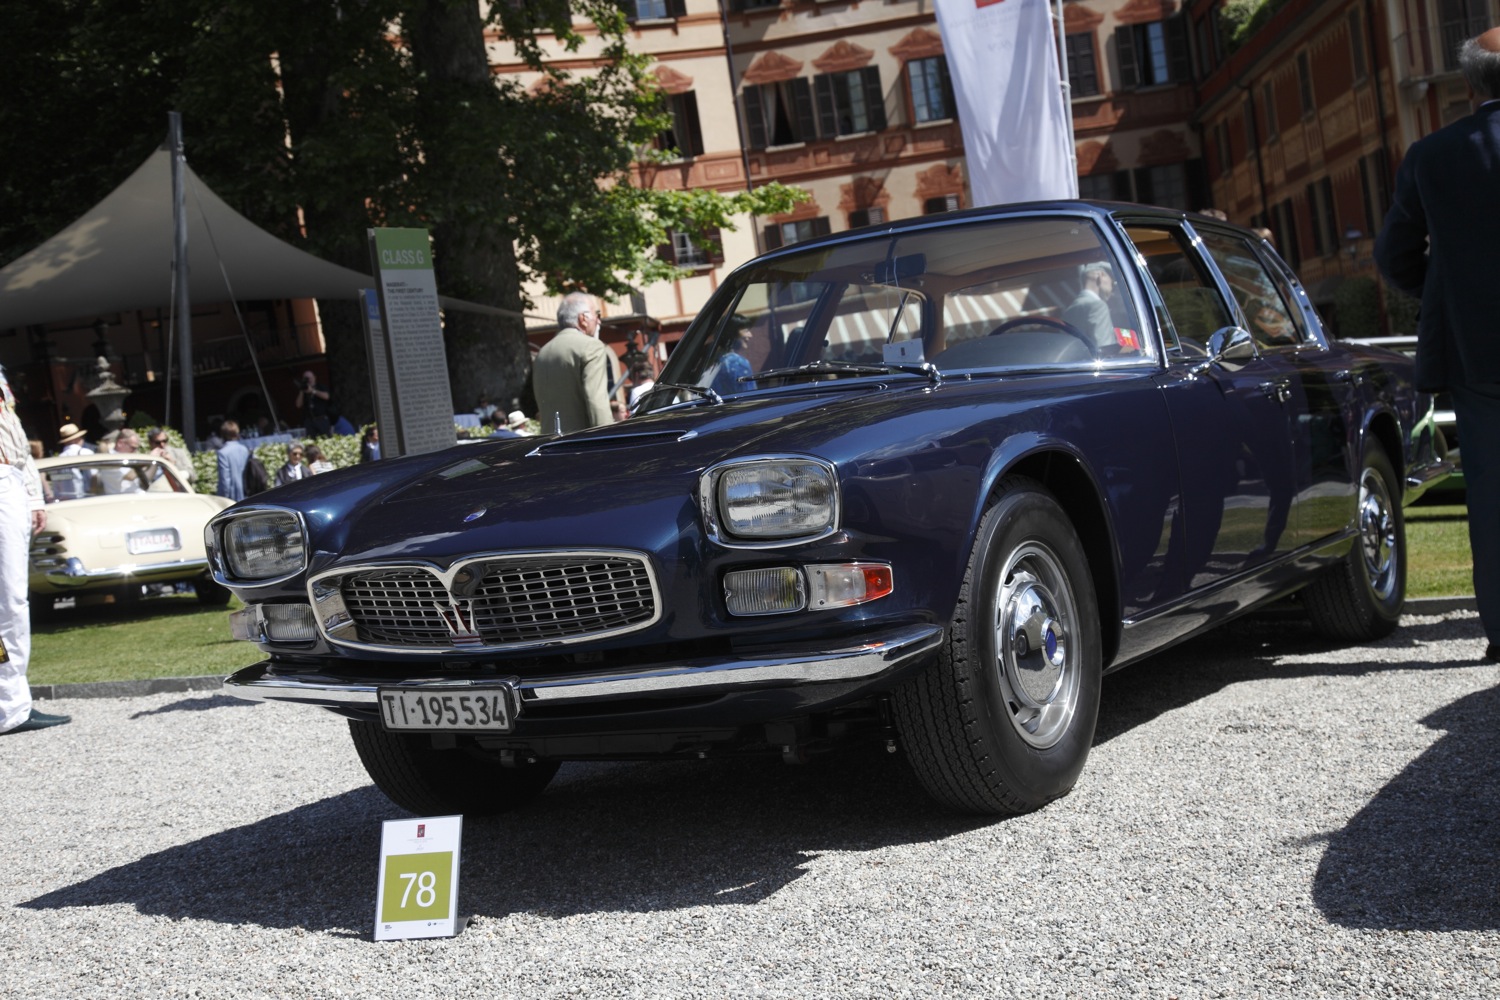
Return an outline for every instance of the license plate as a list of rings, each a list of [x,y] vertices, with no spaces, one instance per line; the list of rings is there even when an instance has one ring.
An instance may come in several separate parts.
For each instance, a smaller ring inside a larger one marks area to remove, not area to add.
[[[176,528],[150,529],[131,532],[127,534],[127,547],[130,554],[137,555],[179,550],[181,546],[179,534]]]
[[[430,731],[509,731],[512,727],[511,690],[509,686],[438,690],[379,689],[378,696],[383,721],[387,730]]]

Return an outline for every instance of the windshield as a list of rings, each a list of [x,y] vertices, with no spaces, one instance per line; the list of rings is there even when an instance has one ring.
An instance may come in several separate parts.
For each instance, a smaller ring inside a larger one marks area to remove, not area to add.
[[[733,274],[691,326],[641,408],[648,410],[694,399],[724,397],[809,381],[917,370],[926,361],[942,372],[1131,363],[1153,355],[1154,347],[1144,335],[1120,264],[1090,219],[1082,217],[1020,217],[869,238],[754,262]]]
[[[147,458],[122,459],[105,459],[66,465],[53,465],[42,470],[45,494],[49,502],[69,501],[101,496],[150,492],[185,492],[186,488],[164,464]]]

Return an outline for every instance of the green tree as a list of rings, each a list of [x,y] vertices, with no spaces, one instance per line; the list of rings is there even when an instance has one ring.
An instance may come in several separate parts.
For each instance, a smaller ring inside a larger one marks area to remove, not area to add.
[[[208,183],[251,220],[329,260],[368,271],[367,228],[412,225],[432,231],[439,286],[444,294],[516,313],[528,307],[522,284],[533,276],[554,292],[578,286],[606,296],[675,273],[651,252],[672,228],[703,236],[738,213],[775,214],[792,206],[800,193],[775,184],[738,194],[645,191],[630,184],[630,162],[667,121],[644,58],[627,51],[625,17],[613,0],[537,0],[481,6],[473,0],[11,0],[0,17],[0,36],[17,89],[31,100],[0,105],[13,163],[26,165],[0,180],[0,251],[8,261],[71,221],[128,174],[160,142],[168,109],[184,112],[187,157]],[[517,318],[449,311],[445,330],[455,399],[463,403],[486,388],[503,399],[517,394],[528,362],[522,322]],[[334,391],[357,420],[369,414],[367,367],[354,303],[320,302]],[[514,78],[492,78],[485,46],[486,29],[509,42],[546,85],[524,89]],[[542,58],[545,39],[576,51],[585,39],[574,18],[586,20],[601,59],[589,74],[561,73]]]

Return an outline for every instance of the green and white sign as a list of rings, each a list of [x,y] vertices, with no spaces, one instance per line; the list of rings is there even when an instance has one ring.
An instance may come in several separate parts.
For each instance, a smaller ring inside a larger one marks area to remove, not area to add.
[[[452,447],[455,443],[452,399],[439,308],[439,301],[427,230],[420,229],[370,229],[369,234],[372,262],[376,272],[380,322],[366,324],[375,401],[387,400],[395,427],[381,426],[382,457],[416,454]]]
[[[456,936],[463,928],[457,914],[462,815],[387,821],[383,824],[376,906],[375,941]]]

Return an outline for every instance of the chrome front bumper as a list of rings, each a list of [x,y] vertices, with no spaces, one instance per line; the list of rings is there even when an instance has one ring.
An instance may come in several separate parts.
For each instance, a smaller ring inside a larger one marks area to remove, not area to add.
[[[896,670],[938,649],[944,632],[938,625],[909,625],[885,629],[839,649],[814,648],[812,644],[786,645],[769,654],[722,658],[685,660],[674,664],[621,671],[511,680],[520,702],[522,718],[527,704],[554,706],[677,694],[705,695],[744,689],[869,681]],[[466,679],[438,676],[400,680],[346,678],[302,670],[278,670],[270,660],[240,670],[225,680],[225,693],[248,700],[293,702],[320,707],[377,710],[377,690],[399,688],[451,693],[467,687],[491,684],[503,678]]]

